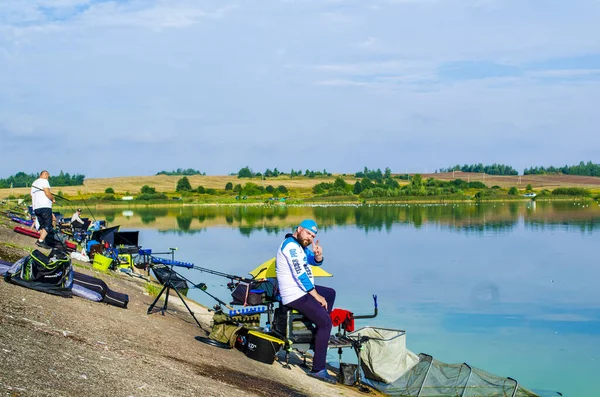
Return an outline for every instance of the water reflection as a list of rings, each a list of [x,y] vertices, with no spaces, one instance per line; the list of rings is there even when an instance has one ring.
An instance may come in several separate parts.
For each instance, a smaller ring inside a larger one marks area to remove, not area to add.
[[[249,236],[255,231],[266,231],[270,233],[278,233],[282,230],[288,230],[305,217],[314,217],[323,228],[338,226],[355,226],[366,233],[373,231],[390,233],[394,224],[407,224],[419,229],[428,224],[433,224],[470,234],[499,233],[510,232],[520,221],[533,230],[542,230],[547,227],[571,227],[584,233],[588,233],[598,228],[600,221],[600,212],[597,202],[531,202],[444,204],[362,205],[299,207],[282,205],[262,206],[193,206],[166,208],[145,207],[126,209],[103,209],[98,211],[98,216],[104,218],[111,224],[119,224],[129,227],[151,227],[166,231],[192,233],[203,228],[224,225],[238,229],[242,235]]]
[[[371,325],[408,330],[408,345],[411,350],[430,354],[444,362],[465,362],[495,374],[514,377],[524,385],[562,391],[567,396],[588,396],[595,385],[595,377],[600,370],[600,293],[596,285],[600,272],[597,265],[595,244],[600,216],[598,204],[568,203],[520,202],[484,204],[306,207],[280,206],[214,207],[173,207],[159,210],[128,208],[133,213],[127,218],[121,210],[110,210],[115,222],[128,229],[141,229],[140,241],[143,246],[161,251],[169,247],[178,247],[177,260],[242,276],[259,264],[273,256],[285,233],[305,218],[314,216],[322,227],[319,236],[327,252],[325,268],[335,276],[321,282],[339,291],[336,305],[362,313],[371,312],[371,293],[379,295],[380,314]],[[227,280],[191,270],[181,270],[195,283],[204,282],[219,299],[227,300],[229,295],[224,285]],[[189,296],[210,307],[215,303],[204,294],[192,289]],[[151,216],[155,218],[150,224],[143,223]]]

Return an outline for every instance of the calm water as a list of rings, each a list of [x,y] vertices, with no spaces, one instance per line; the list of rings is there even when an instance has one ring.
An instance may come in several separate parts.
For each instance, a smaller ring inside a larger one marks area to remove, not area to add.
[[[246,276],[247,272],[273,256],[284,235],[303,218],[314,217],[321,227],[318,238],[324,248],[325,268],[335,276],[317,281],[339,291],[336,306],[361,314],[372,313],[372,293],[379,296],[380,315],[375,319],[357,322],[357,326],[370,325],[407,330],[407,347],[415,353],[426,353],[443,362],[468,364],[497,375],[514,377],[526,388],[559,391],[570,397],[600,395],[596,378],[600,371],[600,290],[598,286],[600,271],[596,246],[600,229],[600,210],[597,203],[529,203],[477,205],[429,205],[309,207],[181,207],[166,209],[138,209],[97,211],[95,215],[127,230],[140,230],[140,244],[155,251],[165,251],[170,247],[177,247],[175,259],[227,273]],[[225,287],[226,279],[193,270],[178,269],[181,274],[196,282],[206,282],[210,293],[228,302],[231,298]],[[191,290],[189,296],[211,307],[216,302],[199,290]],[[337,361],[337,352],[332,352],[330,361]],[[347,350],[345,359],[354,354]]]

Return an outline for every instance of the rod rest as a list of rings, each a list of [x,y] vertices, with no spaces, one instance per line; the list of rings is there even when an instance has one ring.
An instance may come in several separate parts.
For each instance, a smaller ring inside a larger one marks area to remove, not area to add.
[[[160,258],[152,256],[151,258],[151,262],[155,264],[161,264],[171,266],[175,266],[189,268],[193,268],[195,264],[172,260]]]
[[[265,313],[267,310],[267,308],[263,306],[256,306],[254,307],[249,307],[241,309],[229,310],[229,316],[244,315],[254,314]]]

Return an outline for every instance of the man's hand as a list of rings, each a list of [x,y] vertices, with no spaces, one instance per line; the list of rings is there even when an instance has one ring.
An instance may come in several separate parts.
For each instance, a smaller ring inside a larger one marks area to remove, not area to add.
[[[327,302],[324,297],[317,293],[315,289],[313,289],[310,293],[321,306],[323,306],[327,311],[328,307]]]
[[[319,240],[315,240],[312,244],[313,250],[314,255],[316,260],[319,262],[321,261],[323,251],[321,246],[319,244]]]

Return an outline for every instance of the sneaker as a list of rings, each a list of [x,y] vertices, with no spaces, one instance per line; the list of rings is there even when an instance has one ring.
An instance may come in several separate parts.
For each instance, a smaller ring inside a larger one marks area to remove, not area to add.
[[[326,369],[325,369],[315,372],[309,372],[308,375],[315,378],[320,380],[326,382],[333,384],[336,384],[337,382],[336,378],[335,378],[330,375],[329,374]]]
[[[47,249],[51,249],[53,247],[51,247],[44,243],[46,242],[41,242],[38,240],[36,240],[35,245],[41,248]]]

